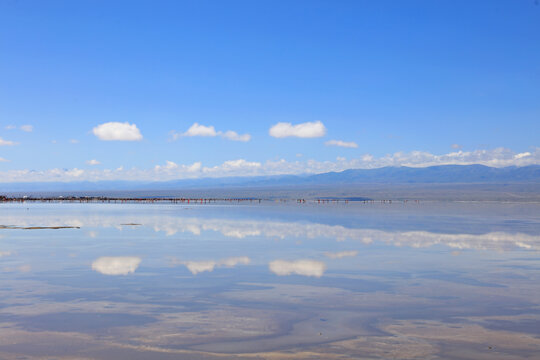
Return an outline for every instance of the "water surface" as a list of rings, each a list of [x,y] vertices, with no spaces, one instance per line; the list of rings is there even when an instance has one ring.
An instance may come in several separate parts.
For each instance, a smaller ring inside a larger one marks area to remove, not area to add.
[[[0,358],[5,359],[294,359],[395,359],[531,359],[540,354],[540,204],[483,203],[409,203],[375,204],[354,203],[306,204],[266,202],[240,205],[220,204],[1,204],[0,225],[19,227],[0,229]],[[74,228],[27,230],[23,227],[52,227],[69,226]]]

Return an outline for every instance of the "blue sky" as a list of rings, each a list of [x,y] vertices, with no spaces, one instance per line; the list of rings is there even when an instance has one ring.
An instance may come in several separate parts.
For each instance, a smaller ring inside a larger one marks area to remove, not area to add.
[[[391,165],[422,166],[447,163],[482,163],[494,166],[540,164],[540,7],[534,0],[438,1],[16,1],[0,2],[0,160],[1,181],[94,180],[128,178],[167,180],[171,178],[313,172]],[[269,129],[281,122],[279,137]]]

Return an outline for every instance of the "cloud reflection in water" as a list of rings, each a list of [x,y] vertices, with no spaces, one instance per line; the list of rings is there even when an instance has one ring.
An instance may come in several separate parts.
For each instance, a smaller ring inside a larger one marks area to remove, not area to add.
[[[344,251],[332,253],[333,252],[326,252],[325,255],[326,256],[329,258],[334,259],[340,259],[346,257],[353,257],[357,255],[358,253],[358,251],[352,250],[348,251]]]
[[[137,257],[123,256],[118,257],[101,257],[95,260],[92,264],[92,268],[93,270],[105,275],[127,275],[135,272],[141,262],[141,258]]]
[[[158,232],[163,232],[168,236],[172,236],[178,233],[190,233],[198,237],[205,231],[216,231],[228,238],[240,239],[257,236],[275,239],[284,239],[288,238],[307,239],[326,238],[338,241],[355,240],[367,245],[376,242],[384,243],[400,247],[405,246],[416,248],[423,248],[437,245],[441,245],[460,250],[468,249],[479,250],[491,250],[504,251],[518,248],[533,251],[540,251],[540,236],[536,234],[529,234],[517,232],[504,232],[500,231],[477,234],[461,233],[441,233],[422,230],[408,231],[371,229],[367,228],[353,228],[340,225],[286,221],[260,221],[256,220],[169,216],[98,215],[94,214],[88,216],[75,217],[71,215],[58,215],[54,217],[40,216],[33,216],[25,218],[6,216],[3,222],[26,226],[37,225],[44,226],[62,226],[101,227],[110,228],[117,227],[122,223],[142,223]],[[98,235],[94,229],[88,233],[90,237]]]
[[[269,263],[269,267],[270,271],[279,276],[290,275],[294,274],[306,276],[321,277],[326,269],[325,263],[321,261],[311,260],[307,260],[305,259],[292,261],[282,260],[277,259]]]
[[[353,240],[368,245],[376,241],[400,247],[405,246],[416,248],[424,248],[439,245],[457,249],[488,250],[504,251],[517,248],[540,251],[540,236],[522,233],[490,232],[482,234],[452,233],[439,233],[420,230],[414,231],[390,231],[375,229],[351,228],[340,225],[275,221],[234,220],[230,219],[207,219],[190,217],[192,218],[179,218],[166,222],[162,220],[153,224],[154,231],[164,231],[169,237],[179,232],[189,232],[196,236],[201,235],[203,231],[216,231],[229,238],[241,239],[252,236],[262,236],[273,239],[277,238],[281,239],[292,238],[306,239],[327,238],[339,241]]]
[[[232,257],[214,261],[215,260],[189,261],[181,261],[174,259],[172,264],[174,265],[178,264],[186,266],[189,271],[194,275],[203,272],[212,272],[217,267],[234,267],[237,265],[249,265],[250,261],[249,257],[245,256],[239,257]]]

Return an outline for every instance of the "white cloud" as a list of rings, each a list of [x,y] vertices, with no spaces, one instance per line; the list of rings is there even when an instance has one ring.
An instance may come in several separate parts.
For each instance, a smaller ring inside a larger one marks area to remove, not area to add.
[[[76,178],[80,177],[84,174],[84,170],[76,168],[75,168],[65,171],[65,174],[70,177],[74,177]]]
[[[25,132],[32,132],[33,130],[33,125],[28,125],[28,124],[26,125],[22,125],[18,128],[21,130]],[[12,130],[17,129],[17,126],[12,124],[5,126],[5,129],[8,130]]]
[[[455,150],[460,149],[463,147],[461,145],[457,144],[452,144],[451,147],[453,149],[457,149]]]
[[[69,142],[73,144],[78,144],[79,142],[79,140],[75,139],[70,139]]]
[[[187,171],[191,173],[200,171],[202,167],[202,163],[200,162],[196,162],[191,165],[187,166]]]
[[[218,135],[218,134],[215,129],[214,126],[207,126],[201,125],[197,123],[195,123],[182,135],[191,137],[196,136],[210,137],[214,137]]]
[[[224,132],[220,131],[216,131],[215,126],[207,126],[196,123],[194,123],[186,132],[182,133],[178,133],[174,130],[170,132],[173,141],[183,136],[186,137],[214,137],[219,136],[226,139],[233,141],[237,141],[246,142],[251,139],[251,134],[238,134],[237,132],[230,130]]]
[[[358,251],[352,250],[348,251],[344,251],[332,253],[333,252],[326,252],[325,255],[326,256],[332,259],[340,259],[346,257],[353,257],[357,255],[358,253]]]
[[[529,152],[525,152],[517,154],[513,157],[516,159],[520,159],[531,156],[532,154]]]
[[[0,251],[0,257],[8,256],[12,255],[11,251]]]
[[[33,127],[34,126],[26,124],[28,125],[24,125],[20,126],[20,129],[25,132],[31,132],[33,131]]]
[[[167,164],[163,166],[157,165],[155,167],[156,170],[172,170],[178,168],[178,164],[175,163],[171,161],[167,160],[166,163]]]
[[[339,140],[330,140],[326,142],[325,141],[325,145],[330,146],[336,146],[348,148],[358,148],[358,145],[354,142],[347,142]]]
[[[281,276],[294,274],[306,276],[321,277],[326,269],[326,265],[322,261],[308,260],[298,260],[294,261],[280,260],[275,260],[269,263],[269,267],[270,271],[277,275]]]
[[[217,174],[232,174],[244,176],[255,175],[259,174],[262,164],[258,162],[250,162],[243,159],[239,159],[233,160],[226,161],[220,165],[212,167],[203,167],[202,172],[208,176],[212,176],[217,177]]]
[[[276,124],[269,129],[269,134],[274,137],[279,138],[291,137],[308,138],[312,138],[321,137],[326,134],[326,129],[324,125],[321,121],[317,121],[313,122],[307,122],[294,125],[290,123],[280,122]]]
[[[4,158],[0,157],[0,162],[8,162],[11,161]]]
[[[86,164],[91,165],[97,165],[101,164],[101,162],[97,160],[93,159],[86,161]]]
[[[92,264],[92,269],[102,274],[107,275],[127,275],[135,272],[141,262],[141,258],[135,257],[124,256],[122,257],[101,257],[95,260]]]
[[[212,272],[217,267],[234,267],[238,265],[247,265],[250,263],[250,259],[246,255],[241,257],[234,257],[217,260],[190,261],[179,261],[175,259],[172,261],[173,265],[183,265],[194,275],[203,272]]]
[[[0,146],[11,146],[19,144],[17,143],[12,141],[6,140],[5,140],[0,137]]]
[[[137,141],[143,139],[142,135],[139,130],[135,124],[130,124],[127,122],[122,123],[120,122],[108,122],[99,125],[92,130],[93,134],[101,140],[110,141]]]
[[[238,160],[233,160],[225,161],[222,165],[223,168],[235,169],[242,168],[258,168],[262,165],[258,162],[249,162],[243,159],[236,159]]]
[[[233,131],[230,130],[220,135],[224,138],[225,138],[229,140],[236,141],[246,142],[250,141],[251,137],[251,135],[249,134],[243,134],[241,135]]]
[[[172,161],[167,160],[165,165],[157,165],[153,168],[156,175],[164,176],[168,176],[181,173],[186,175],[188,174],[192,175],[200,171],[202,167],[202,162],[196,162],[190,165],[179,165]]]

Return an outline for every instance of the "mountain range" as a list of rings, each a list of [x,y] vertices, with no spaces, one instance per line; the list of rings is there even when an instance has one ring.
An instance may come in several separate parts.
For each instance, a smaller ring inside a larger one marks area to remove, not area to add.
[[[244,177],[207,178],[152,182],[144,181],[123,181],[39,182],[0,183],[0,192],[43,191],[123,191],[156,190],[209,189],[243,187],[270,187],[338,185],[384,184],[388,185],[411,184],[479,184],[483,183],[492,184],[540,184],[540,165],[534,165],[519,167],[508,167],[498,168],[481,165],[442,165],[421,168],[405,167],[387,167],[372,169],[351,169],[339,172],[332,172],[310,175],[287,175]]]

